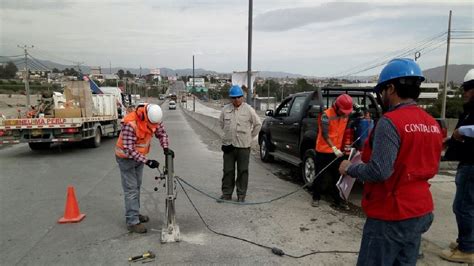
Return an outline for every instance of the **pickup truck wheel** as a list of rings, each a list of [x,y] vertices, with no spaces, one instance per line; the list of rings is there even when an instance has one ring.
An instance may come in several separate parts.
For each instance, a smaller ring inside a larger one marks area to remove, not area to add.
[[[51,143],[49,142],[37,142],[35,143],[28,143],[31,150],[45,150],[50,149]]]
[[[262,161],[265,162],[270,162],[274,159],[273,158],[269,153],[269,144],[267,139],[266,136],[263,136],[260,145],[260,156]]]
[[[309,150],[305,152],[304,159],[302,167],[302,177],[305,184],[307,184],[311,182],[314,178],[316,174],[316,166],[315,155],[316,155],[314,150]]]

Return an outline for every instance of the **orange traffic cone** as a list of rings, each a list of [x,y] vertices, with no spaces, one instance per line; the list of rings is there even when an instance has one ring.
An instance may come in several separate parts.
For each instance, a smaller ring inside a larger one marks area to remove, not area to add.
[[[64,216],[58,220],[58,223],[69,223],[80,222],[85,216],[85,214],[81,214],[79,208],[76,198],[74,188],[75,187],[69,186],[67,190],[67,199],[65,207]]]

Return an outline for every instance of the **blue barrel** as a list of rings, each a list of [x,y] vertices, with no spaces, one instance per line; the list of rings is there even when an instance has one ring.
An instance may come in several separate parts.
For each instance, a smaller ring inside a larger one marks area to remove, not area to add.
[[[362,148],[363,145],[368,137],[369,134],[371,130],[374,126],[374,122],[373,120],[369,118],[370,119],[361,119],[358,121],[358,125],[356,125],[355,136],[356,139],[360,137],[360,139],[356,142],[355,147],[359,149]]]

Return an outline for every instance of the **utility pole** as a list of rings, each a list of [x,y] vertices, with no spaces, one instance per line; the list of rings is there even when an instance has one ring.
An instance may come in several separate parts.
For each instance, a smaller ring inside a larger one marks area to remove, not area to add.
[[[270,80],[267,80],[268,84],[267,89],[267,110],[270,109],[269,102],[270,104],[270,98],[269,100],[270,96]]]
[[[253,8],[253,0],[249,0],[249,4],[248,25],[248,61],[247,78],[248,86],[247,100],[247,104],[252,104],[252,95],[253,91],[252,90],[253,88],[251,78],[251,68],[252,48],[252,20],[253,14],[252,16]]]
[[[283,102],[284,90],[284,86],[287,84],[283,84],[281,92],[281,102]]]
[[[194,96],[195,90],[195,65],[194,54],[193,57],[193,81],[192,85],[193,84],[192,88],[193,94],[193,112],[195,112],[195,94]]]
[[[27,49],[30,48],[34,48],[34,46],[32,44],[31,46],[23,45],[24,46],[17,45],[18,47],[19,48],[24,50],[24,59],[25,67],[24,71],[25,75],[24,80],[25,84],[26,100],[26,105],[28,109],[30,106],[30,97],[29,78],[28,60],[27,55],[28,57],[28,53]]]
[[[111,61],[109,61],[109,74],[112,74],[111,65]]]
[[[441,118],[445,119],[446,111],[446,103],[447,87],[448,79],[447,81],[448,74],[449,54],[450,48],[451,22],[452,12],[450,9],[449,16],[448,28],[447,43],[447,48],[445,65],[444,78],[444,83],[442,103]]]
[[[85,63],[83,62],[73,62],[73,63],[77,68],[77,70],[80,76],[79,75],[78,80],[83,80],[82,72],[80,66],[81,65]]]

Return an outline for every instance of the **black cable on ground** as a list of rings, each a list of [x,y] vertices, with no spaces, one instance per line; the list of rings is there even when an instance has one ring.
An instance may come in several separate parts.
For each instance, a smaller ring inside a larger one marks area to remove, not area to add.
[[[273,254],[280,256],[285,256],[297,259],[316,254],[357,254],[360,252],[352,251],[331,250],[329,251],[315,251],[304,254],[298,256],[285,253],[283,250],[276,247],[272,247],[257,243],[253,241],[239,237],[223,233],[218,232],[211,228],[206,222],[197,208],[194,203],[189,196],[186,190],[182,184],[180,178],[177,178],[178,183],[181,187],[184,193],[201,220],[208,230],[218,235],[231,238],[249,243],[263,248],[271,250]]]

